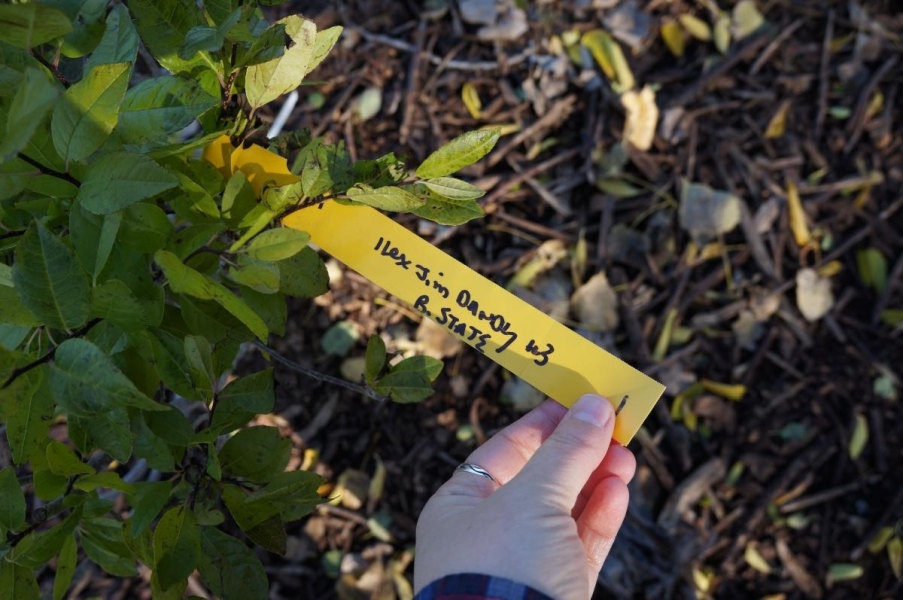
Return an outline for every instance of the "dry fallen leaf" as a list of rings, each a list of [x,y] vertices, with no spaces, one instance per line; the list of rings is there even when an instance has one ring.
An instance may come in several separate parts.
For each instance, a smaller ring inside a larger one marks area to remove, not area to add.
[[[758,30],[765,22],[764,18],[756,7],[756,3],[752,0],[741,0],[734,8],[732,13],[733,31],[733,37],[739,41]]]
[[[725,15],[721,15],[716,21],[713,30],[714,43],[719,52],[723,54],[727,53],[730,47],[731,37],[731,18]]]
[[[789,216],[789,223],[796,242],[800,247],[806,246],[811,242],[812,238],[807,222],[806,215],[801,202],[797,187],[794,182],[788,182],[787,187],[787,197]]]
[[[462,87],[461,96],[466,108],[473,119],[477,120],[481,118],[482,112],[482,103],[476,88],[469,82],[465,82]]]
[[[655,94],[651,87],[646,85],[641,92],[629,91],[622,95],[621,99],[627,113],[623,138],[639,150],[646,151],[651,147],[654,139],[659,117],[659,111],[655,101]]]
[[[619,44],[604,30],[598,29],[585,32],[581,39],[582,45],[588,49],[612,84],[612,88],[618,93],[622,93],[631,90],[635,87],[635,79]]]
[[[618,304],[618,298],[608,281],[605,273],[598,273],[591,278],[571,296],[571,307],[576,317],[584,328],[599,331],[610,331],[616,328],[619,321],[617,308]]]
[[[752,543],[751,543],[746,546],[744,553],[744,559],[747,564],[758,572],[765,574],[771,573],[772,568]]]
[[[668,20],[662,24],[660,32],[662,38],[669,50],[675,57],[679,58],[683,56],[685,51],[685,43],[684,32],[678,22],[673,20]]]
[[[784,100],[781,104],[770,120],[765,132],[765,138],[774,139],[782,137],[786,130],[786,125],[787,117],[791,104],[791,100]]]
[[[810,268],[803,268],[796,275],[797,288],[796,293],[797,306],[804,317],[810,321],[816,321],[825,315],[832,307],[834,303],[834,298],[829,279],[820,277],[816,271]]]
[[[683,178],[681,188],[681,198],[679,212],[679,218],[681,226],[690,233],[696,243],[700,246],[722,234],[728,233],[738,225],[741,219],[740,199],[726,192],[714,190],[708,185],[693,183]]]
[[[861,414],[857,414],[853,431],[850,438],[848,449],[850,458],[855,461],[860,457],[868,442],[869,438],[869,428],[867,419]]]
[[[678,18],[684,29],[693,37],[701,41],[710,41],[712,38],[712,32],[710,26],[700,18],[690,14],[681,14]]]

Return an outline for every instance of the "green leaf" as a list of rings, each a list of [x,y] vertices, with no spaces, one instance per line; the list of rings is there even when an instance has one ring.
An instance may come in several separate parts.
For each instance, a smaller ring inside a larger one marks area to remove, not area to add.
[[[25,523],[26,511],[25,498],[21,488],[14,468],[8,467],[0,471],[0,529],[10,532],[18,531]]]
[[[67,445],[55,440],[50,440],[45,449],[47,464],[51,472],[56,475],[68,477],[81,474],[91,474],[95,473],[95,469],[81,461],[75,453]]]
[[[183,343],[184,351],[191,376],[196,386],[204,386],[209,392],[216,386],[217,378],[213,365],[213,351],[210,343],[205,336],[185,336]]]
[[[75,572],[77,560],[77,548],[75,537],[70,535],[65,540],[61,548],[57,559],[53,585],[53,600],[63,600],[68,590]]]
[[[433,391],[430,380],[424,371],[415,371],[403,370],[389,373],[378,381],[375,388],[378,393],[384,396],[388,396],[394,401],[401,403],[418,402],[432,395]]]
[[[37,453],[43,454],[43,444],[54,415],[54,402],[45,380],[48,367],[45,366],[22,374],[11,384],[3,390],[7,440],[11,448],[14,463],[20,465],[27,461],[32,460],[32,456]]]
[[[861,414],[857,414],[853,431],[850,438],[848,449],[850,458],[855,461],[860,457],[868,442],[869,438],[869,429],[868,422],[865,416]]]
[[[0,162],[5,162],[13,157],[27,146],[38,127],[42,124],[44,117],[51,108],[59,95],[59,88],[50,81],[45,73],[35,68],[26,68],[24,74],[24,82],[20,84],[9,109],[6,127],[6,134],[0,144]]]
[[[2,26],[0,30],[0,40],[11,45],[22,48],[32,48],[68,34],[72,29],[70,21],[65,14],[54,8],[36,3],[13,5],[0,5],[0,22]]]
[[[308,233],[291,228],[282,227],[268,230],[255,237],[248,246],[247,250],[250,256],[258,260],[275,262],[290,258],[306,248],[311,236]]]
[[[264,294],[274,294],[279,291],[280,275],[279,265],[272,263],[264,262],[242,254],[237,261],[237,267],[229,268],[228,275],[232,281]]]
[[[379,335],[373,334],[368,341],[365,358],[365,373],[368,382],[372,383],[382,371],[386,363],[387,353],[385,343]]]
[[[236,229],[242,220],[256,205],[256,196],[253,188],[248,182],[243,172],[237,170],[228,181],[222,196],[221,207],[221,213],[223,218],[232,229]]]
[[[123,522],[108,518],[84,520],[80,527],[81,533],[80,540],[83,548],[88,557],[106,572],[112,575],[122,577],[131,577],[137,575],[135,560],[135,555],[123,539]]]
[[[307,67],[306,75],[313,71],[327,56],[331,51],[341,36],[343,29],[341,26],[334,26],[322,31],[317,32]],[[295,39],[296,43],[302,40]],[[296,37],[292,35],[293,40]]]
[[[171,472],[175,470],[175,465],[173,455],[165,441],[154,433],[147,425],[141,413],[136,413],[131,420],[131,432],[133,439],[135,456],[146,460],[149,467],[160,472]]]
[[[148,332],[147,339],[150,343],[154,363],[159,375],[167,386],[181,396],[191,399],[201,399],[195,388],[188,371],[184,350],[184,341],[163,330],[157,329]]]
[[[280,540],[280,532],[270,532],[271,524],[267,524],[268,520],[278,517],[279,509],[275,504],[265,501],[247,502],[248,495],[245,490],[235,485],[227,484],[222,487],[221,494],[223,501],[239,527],[251,540],[266,548],[276,552],[280,551],[279,545],[284,544],[285,530],[283,526]]]
[[[828,567],[827,580],[829,586],[839,582],[850,581],[860,578],[864,573],[863,567],[850,563],[833,563]]]
[[[61,53],[68,58],[80,58],[92,51],[98,44],[104,33],[104,25],[102,21],[105,15],[108,2],[104,0],[82,0],[81,2],[75,3],[77,7],[73,15],[67,14],[74,25],[73,31],[66,35],[61,46]]]
[[[204,223],[202,224],[192,225],[181,230],[173,236],[165,249],[183,259],[190,254],[212,241],[220,233],[225,229],[222,223]]]
[[[493,149],[500,137],[500,130],[497,128],[468,132],[454,139],[431,154],[416,170],[416,175],[424,179],[432,179],[449,175],[480,160]]]
[[[249,288],[242,288],[241,292],[242,298],[246,303],[266,324],[269,330],[273,333],[280,336],[284,336],[287,319],[287,305],[285,295],[281,293],[269,294],[271,293],[262,293]]]
[[[220,481],[222,477],[222,469],[214,443],[207,443],[207,463],[206,472],[210,477],[216,481]]]
[[[179,506],[170,509],[163,515],[154,532],[155,572],[164,591],[187,577],[196,569],[200,559],[200,530],[193,512],[184,506]]]
[[[122,220],[122,215],[118,213],[104,216],[94,214],[87,211],[79,204],[73,204],[69,214],[69,231],[77,257],[85,270],[96,280],[105,267],[113,248]]]
[[[142,202],[127,207],[122,213],[122,220],[119,232],[118,241],[125,247],[140,253],[152,253],[165,247],[173,235],[173,225],[163,210],[154,204]]]
[[[413,193],[423,201],[422,206],[412,212],[418,216],[445,225],[459,225],[485,215],[483,208],[473,199],[458,200],[441,196],[422,184],[413,185]]]
[[[439,177],[421,182],[423,185],[439,196],[453,200],[474,200],[483,197],[486,192],[464,181],[449,177]]]
[[[150,411],[166,411],[171,410],[168,406],[157,403],[141,393],[134,385],[116,366],[111,359],[92,343],[84,339],[72,338],[60,344],[56,351],[54,364],[51,368],[50,384],[54,397],[62,408],[73,415],[89,418],[100,416],[111,409],[129,407]]]
[[[33,532],[24,537],[6,558],[15,564],[30,568],[39,568],[44,566],[59,550],[81,520],[83,507],[79,506],[67,517],[63,521],[47,530],[39,532]],[[8,597],[18,600],[17,595]],[[5,561],[0,561],[0,564],[5,564]]]
[[[313,23],[298,16],[291,16],[283,20],[286,30],[294,42],[281,57],[248,67],[246,77],[246,93],[247,99],[252,108],[256,109],[297,88],[302,82],[309,69],[314,49],[316,34],[316,28]]]
[[[391,368],[392,373],[402,372],[406,371],[421,372],[426,376],[429,381],[435,381],[441,372],[443,367],[443,361],[427,356],[413,356],[403,360]]]
[[[84,208],[92,213],[106,215],[120,210],[178,185],[179,180],[168,171],[146,156],[120,152],[105,155],[91,164],[86,170],[76,199]]]
[[[66,90],[54,109],[51,124],[51,131],[54,146],[60,157],[66,162],[83,160],[100,148],[107,139],[117,123],[120,105],[127,88],[131,63],[100,64],[94,68],[80,81]]]
[[[219,393],[219,401],[230,401],[250,412],[260,414],[273,412],[275,402],[273,369],[268,369],[232,381]]]
[[[273,60],[279,57],[284,53],[285,25],[282,23],[276,23],[269,27],[260,35],[256,37],[249,48],[239,58],[234,65],[236,69],[266,62]]]
[[[84,324],[89,313],[88,292],[88,282],[75,257],[66,245],[38,221],[31,225],[16,249],[16,257],[12,272],[12,278],[22,303],[43,323],[53,328],[71,330]]]
[[[858,270],[862,281],[866,286],[870,287],[879,295],[883,292],[887,284],[887,276],[888,268],[887,261],[883,254],[875,248],[868,248],[863,250],[858,251],[856,255]]]
[[[169,282],[171,288],[174,292],[186,294],[204,300],[214,300],[244,324],[261,339],[266,340],[268,332],[265,323],[239,298],[221,284],[184,265],[177,256],[169,252],[161,250],[155,253],[155,260],[164,272]]]
[[[244,501],[247,505],[260,502],[270,503],[282,510],[291,509],[301,505],[311,509],[324,501],[316,490],[325,482],[324,478],[312,472],[299,470],[280,473],[272,478],[270,482],[263,488],[251,493]]]
[[[111,254],[107,265],[101,275],[99,280],[117,279],[125,283],[132,291],[137,299],[144,307],[149,326],[159,326],[163,317],[165,302],[165,291],[154,279],[152,275],[149,262],[150,256],[133,252],[125,248],[117,248],[117,252]]]
[[[178,52],[184,38],[192,27],[201,25],[201,14],[193,0],[131,0],[128,5],[135,17],[138,33],[153,56],[169,71],[175,73],[192,71],[195,66],[210,60],[204,52],[187,61],[180,58]]]
[[[389,211],[400,212],[412,212],[424,206],[424,202],[411,192],[399,187],[392,186],[373,188],[365,184],[359,184],[347,191],[348,198],[354,202]]]
[[[39,600],[41,595],[33,569],[5,561],[0,561],[0,597],[18,600]],[[0,11],[0,21],[3,21],[3,13]],[[0,5],[0,9],[7,8]]]
[[[201,537],[202,551],[199,569],[202,580],[213,594],[225,600],[267,600],[269,592],[269,587],[267,577],[262,565],[252,550],[242,542],[214,527],[203,527]]]
[[[132,443],[128,410],[124,408],[117,408],[105,412],[99,415],[89,418],[82,418],[73,415],[69,415],[70,433],[75,426],[81,427],[92,443],[121,463],[127,462],[131,455]]]
[[[91,290],[90,313],[92,317],[106,319],[125,331],[138,331],[148,326],[148,321],[144,308],[125,283],[115,279],[111,279],[99,285]]]
[[[107,471],[79,478],[74,485],[75,489],[89,492],[99,488],[105,488],[132,494],[136,491],[133,485],[125,482],[121,478],[117,473],[111,471]]]
[[[312,298],[326,293],[329,288],[328,274],[325,265],[315,250],[308,247],[290,258],[279,262],[280,274],[280,291],[290,296],[301,298]]]
[[[277,428],[258,426],[241,430],[224,444],[219,454],[223,473],[244,478],[256,482],[266,481],[274,475],[283,471],[289,460],[291,449],[291,440],[281,437]]]
[[[137,537],[150,526],[162,510],[169,498],[172,488],[172,483],[168,481],[159,481],[155,482],[141,482],[134,484],[135,491],[129,495],[128,500],[133,509],[130,532],[132,538]]]
[[[359,329],[349,321],[342,321],[332,324],[326,331],[320,340],[320,346],[327,354],[335,356],[346,356],[351,350],[357,342],[360,336]]]
[[[106,18],[106,26],[103,36],[95,49],[85,61],[84,70],[88,72],[97,65],[127,62],[134,64],[137,56],[138,46],[138,35],[125,4],[115,4]]]
[[[204,91],[196,80],[175,76],[168,75],[145,80],[129,90],[126,94],[120,110],[119,123],[116,130],[123,142],[127,144],[141,145],[159,141],[165,141],[171,135],[179,132],[204,113],[218,104],[218,100]]]
[[[195,432],[191,424],[182,412],[176,410],[166,412],[148,413],[144,414],[145,421],[153,432],[171,445],[182,447],[186,447],[192,444],[195,436]]]

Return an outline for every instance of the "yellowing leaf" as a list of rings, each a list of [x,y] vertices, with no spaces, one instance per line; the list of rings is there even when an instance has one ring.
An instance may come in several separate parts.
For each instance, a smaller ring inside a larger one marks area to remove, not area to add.
[[[858,565],[850,563],[834,563],[829,566],[827,577],[827,581],[829,586],[834,583],[858,579],[864,572],[863,568]]]
[[[871,553],[876,554],[882,551],[890,540],[894,537],[895,532],[895,528],[890,526],[886,526],[881,528],[868,544],[868,549]]]
[[[701,41],[710,41],[712,38],[712,31],[708,24],[700,18],[690,14],[681,14],[678,18],[681,24],[691,36]]]
[[[779,107],[769,122],[764,135],[766,138],[773,139],[782,137],[785,133],[787,116],[791,104],[790,100],[785,100]]]
[[[650,149],[654,140],[659,116],[659,111],[655,99],[655,94],[651,87],[647,85],[638,93],[634,91],[628,91],[622,95],[621,99],[627,113],[626,118],[623,139],[639,150],[646,151]]]
[[[702,379],[701,384],[707,391],[727,399],[734,401],[739,401],[745,396],[747,389],[746,385],[738,384],[729,384],[717,382],[706,379]]]
[[[768,563],[753,544],[748,544],[745,549],[744,554],[744,560],[750,567],[763,574],[770,574],[772,569]]]
[[[727,53],[730,47],[731,37],[731,20],[727,15],[722,15],[716,20],[713,31],[714,43],[719,52],[723,54]]]
[[[797,187],[794,182],[788,182],[787,187],[787,197],[789,216],[789,223],[796,242],[801,247],[806,246],[813,240],[808,226],[805,212],[804,212]]]
[[[869,429],[867,419],[861,414],[856,414],[856,422],[849,443],[849,455],[852,460],[857,460],[862,453],[869,439]]]
[[[653,361],[657,362],[662,360],[665,356],[669,347],[676,317],[677,317],[677,309],[671,309],[667,315],[652,356]]]
[[[866,119],[870,119],[883,110],[884,104],[884,95],[878,90],[872,97],[866,111]]]
[[[462,87],[461,96],[466,108],[473,119],[480,119],[482,112],[482,103],[476,88],[469,82],[465,82]]]
[[[887,545],[888,556],[892,570],[897,579],[901,579],[903,576],[903,540],[899,537],[894,537]]]
[[[753,0],[742,0],[733,8],[732,18],[733,22],[734,36],[737,40],[741,40],[758,30],[765,22],[764,18],[758,10]]]
[[[589,50],[605,74],[612,82],[613,89],[619,94],[631,90],[635,87],[635,80],[621,48],[606,31],[598,29],[585,32],[581,40],[582,44]]]
[[[678,22],[671,20],[667,20],[661,27],[660,33],[663,40],[669,50],[674,56],[679,58],[683,56],[685,52],[685,44],[684,33]]]
[[[693,568],[693,579],[697,589],[703,593],[709,593],[713,588],[713,584],[715,580],[715,573],[709,568],[702,570]]]
[[[839,273],[843,269],[842,263],[838,260],[833,260],[818,268],[817,271],[818,275],[824,278],[831,277]]]

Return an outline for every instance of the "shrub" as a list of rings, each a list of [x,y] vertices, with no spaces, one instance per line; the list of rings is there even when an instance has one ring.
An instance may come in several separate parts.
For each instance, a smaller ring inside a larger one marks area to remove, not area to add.
[[[279,2],[136,0],[107,7],[107,0],[46,0],[0,8],[0,227],[0,415],[15,465],[0,472],[0,597],[39,598],[34,571],[56,557],[53,598],[62,598],[71,582],[80,552],[112,576],[135,576],[137,560],[151,568],[154,597],[180,598],[194,569],[215,595],[243,600],[267,597],[267,580],[260,562],[242,539],[231,536],[232,521],[249,540],[271,552],[285,552],[285,524],[303,518],[321,501],[317,474],[286,470],[291,444],[272,427],[246,426],[255,415],[274,410],[272,368],[223,384],[241,345],[285,332],[287,296],[310,298],[327,291],[326,269],[305,233],[280,227],[280,216],[302,207],[327,201],[369,205],[455,225],[481,213],[475,188],[448,175],[485,155],[499,137],[496,131],[468,133],[431,156],[413,176],[395,155],[353,162],[344,147],[298,130],[268,141],[269,149],[291,158],[293,178],[258,180],[239,170],[217,170],[200,152],[225,135],[235,148],[266,140],[259,109],[297,87],[339,40],[341,27],[318,31],[312,22],[295,15],[270,25],[259,7]],[[420,373],[424,386],[402,397],[380,381],[399,369],[388,366],[385,346],[376,336],[368,343],[366,384],[370,393],[408,402],[426,396],[442,364],[422,358],[403,367]],[[171,404],[175,395],[204,406],[209,413],[197,428]],[[121,467],[142,460],[156,475],[141,482],[122,479]],[[28,517],[23,484],[45,503]],[[48,436],[54,423],[65,423],[65,441]],[[125,495],[130,511],[112,511],[119,493]]]

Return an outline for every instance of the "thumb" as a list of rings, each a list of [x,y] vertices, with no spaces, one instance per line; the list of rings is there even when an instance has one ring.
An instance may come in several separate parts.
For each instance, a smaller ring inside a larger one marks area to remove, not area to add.
[[[571,408],[553,432],[507,487],[516,487],[521,492],[540,499],[544,504],[550,503],[561,506],[569,515],[575,504],[579,494],[608,451],[615,424],[614,410],[610,402],[601,396],[588,394],[581,397]]]

